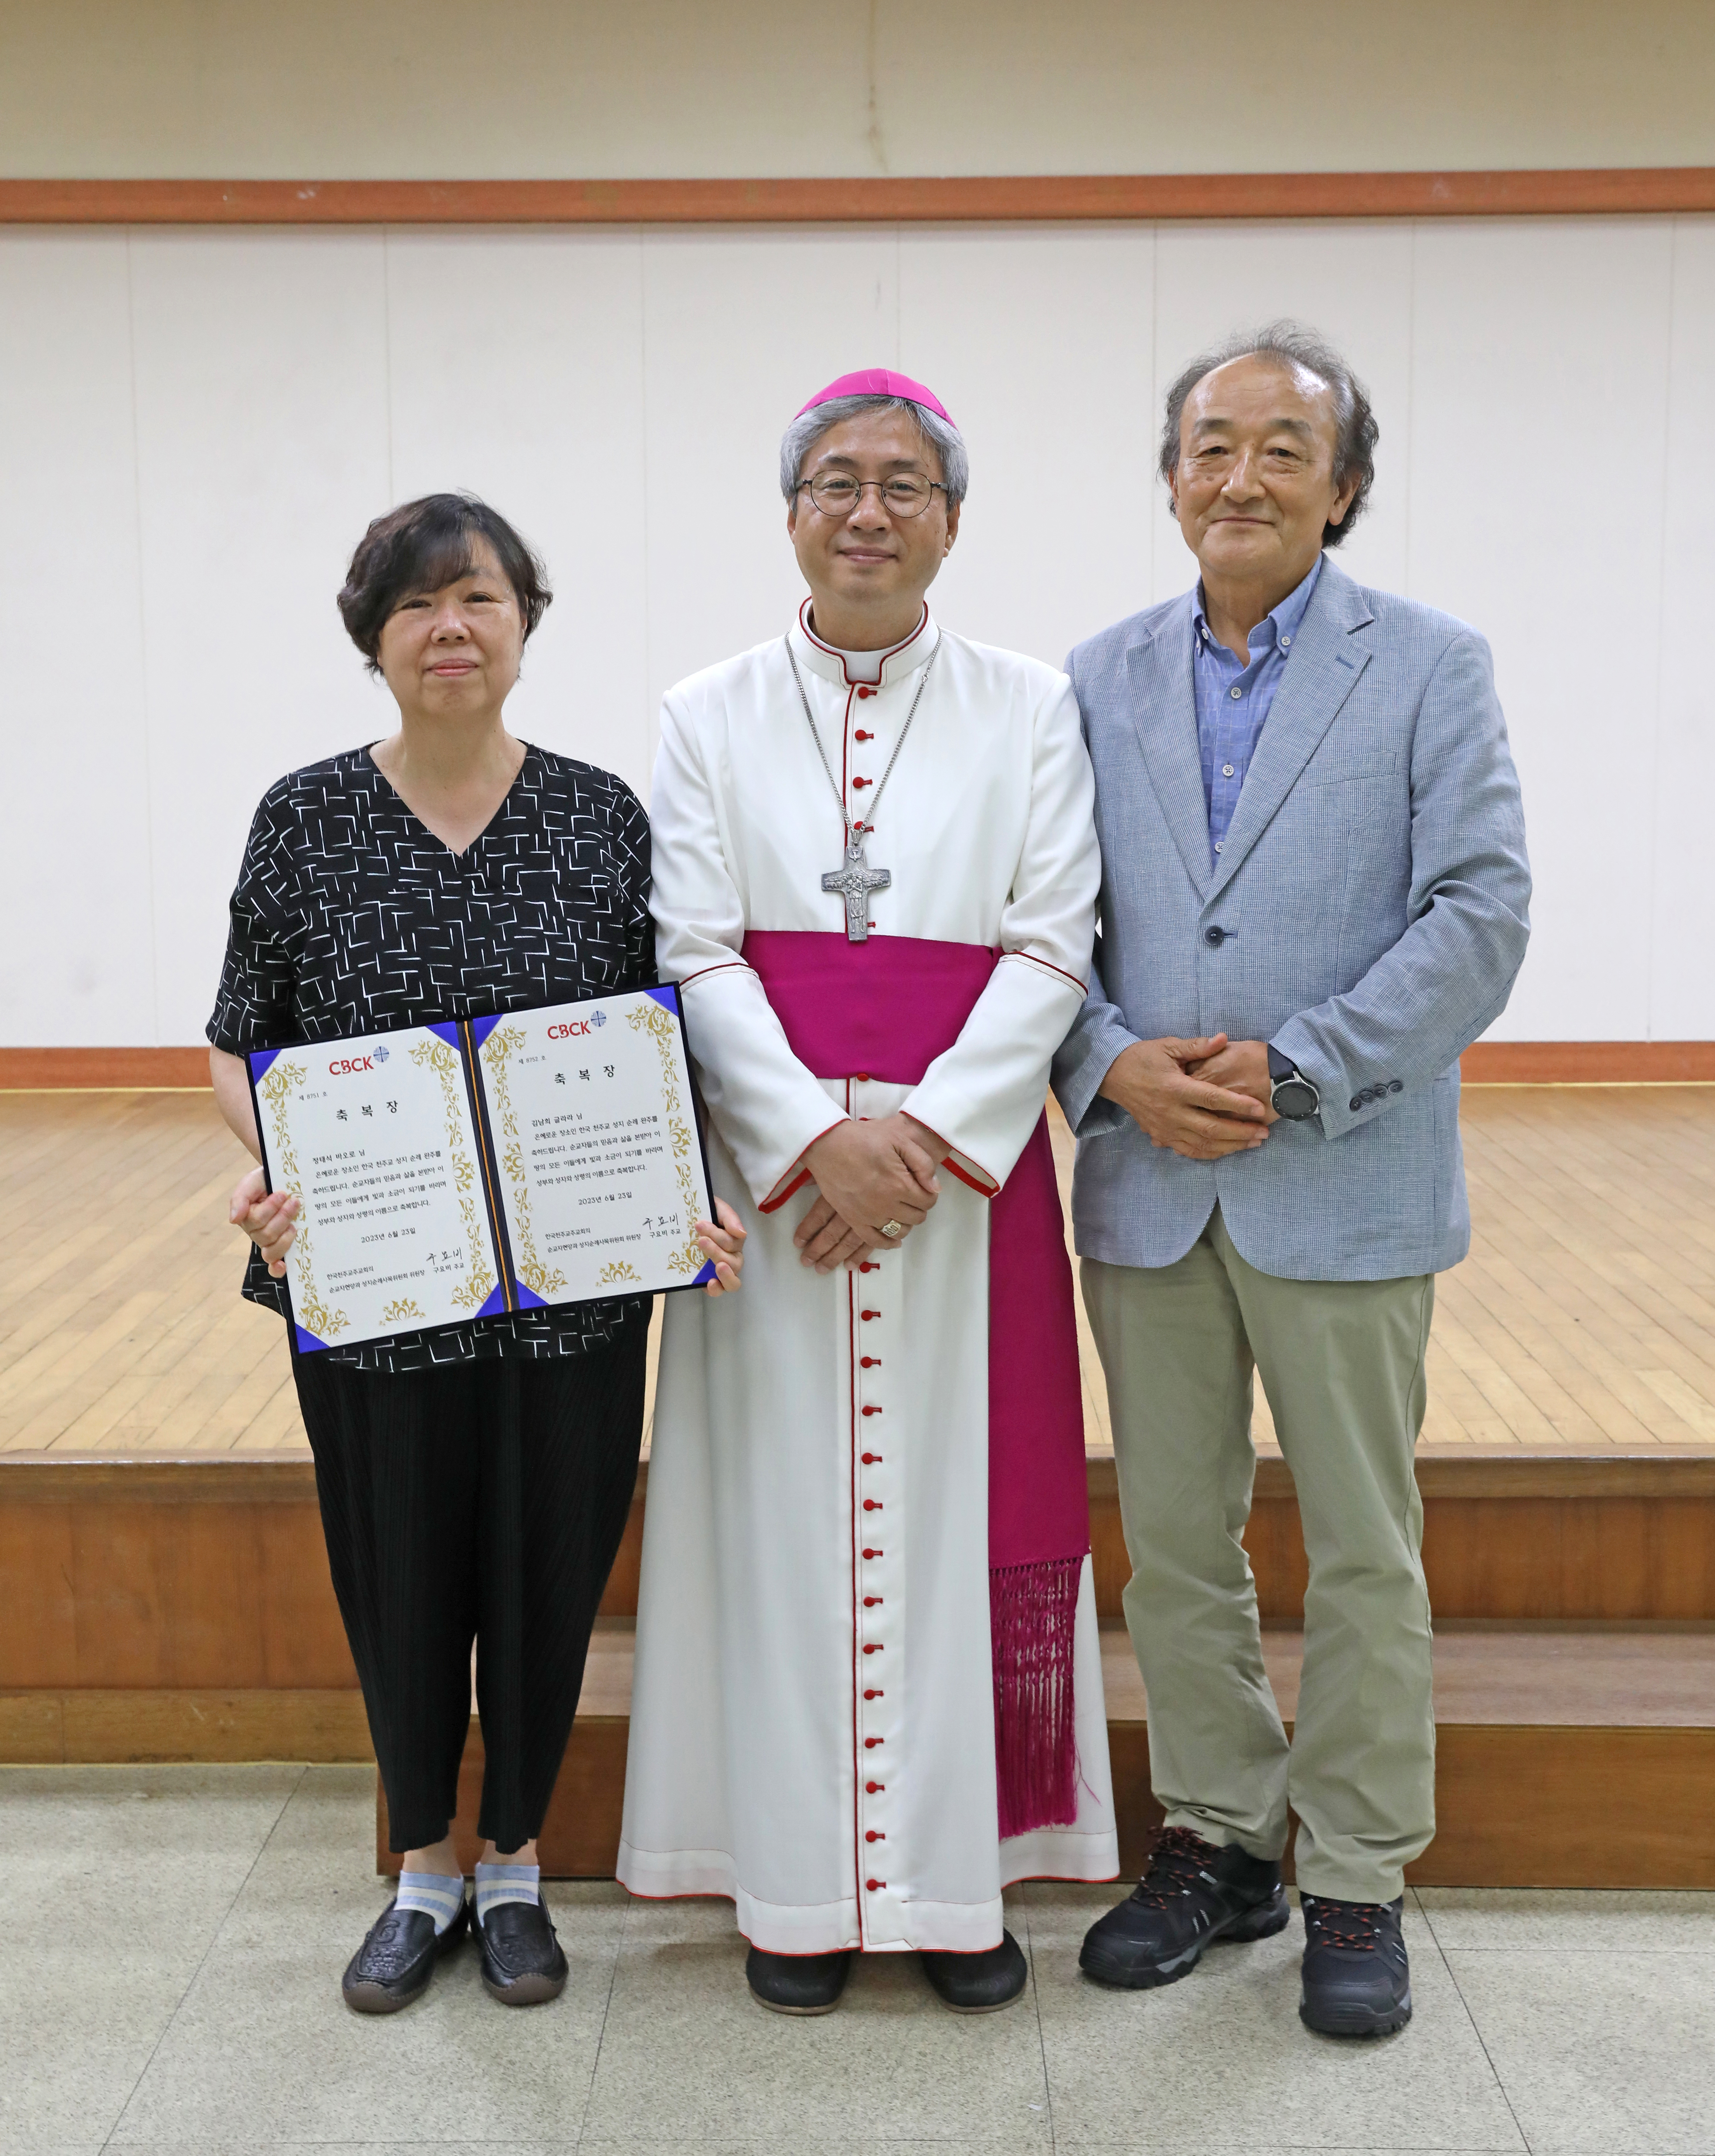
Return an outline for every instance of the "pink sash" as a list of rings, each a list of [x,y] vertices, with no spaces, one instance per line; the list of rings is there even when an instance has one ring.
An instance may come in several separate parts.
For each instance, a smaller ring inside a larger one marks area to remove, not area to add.
[[[999,1828],[1002,1837],[1076,1820],[1077,1776],[1073,1682],[1075,1617],[1083,1559],[1090,1549],[1081,1392],[1071,1270],[1045,1114],[990,1209],[988,1394],[988,1536]],[[742,947],[797,1056],[820,1080],[865,1076],[911,1086],[955,1043],[999,957],[985,947],[894,937],[852,944],[843,934],[752,931]]]

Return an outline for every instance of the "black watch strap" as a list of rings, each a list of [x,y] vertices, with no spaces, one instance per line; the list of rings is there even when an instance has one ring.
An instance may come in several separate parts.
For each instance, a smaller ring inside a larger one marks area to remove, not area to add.
[[[1269,1043],[1266,1051],[1271,1085],[1271,1104],[1277,1114],[1288,1121],[1307,1121],[1317,1116],[1320,1109],[1319,1091],[1310,1080],[1306,1079],[1290,1059]]]

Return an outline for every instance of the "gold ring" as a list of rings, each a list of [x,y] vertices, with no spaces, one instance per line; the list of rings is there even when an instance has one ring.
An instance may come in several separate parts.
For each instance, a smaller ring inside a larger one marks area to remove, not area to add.
[[[891,1240],[898,1238],[904,1234],[905,1230],[901,1224],[896,1220],[890,1220],[881,1225],[881,1233]]]

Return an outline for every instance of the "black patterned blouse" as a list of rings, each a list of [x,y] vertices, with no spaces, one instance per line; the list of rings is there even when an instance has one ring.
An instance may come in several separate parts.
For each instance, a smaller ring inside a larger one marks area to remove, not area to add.
[[[501,809],[470,849],[456,856],[414,816],[362,748],[291,773],[268,790],[256,812],[234,896],[226,957],[208,1039],[228,1053],[526,1008],[655,983],[648,826],[642,804],[619,779],[596,767],[531,747]],[[372,1371],[404,1372],[496,1356],[542,1358],[579,1353],[647,1321],[650,1298],[632,1297],[489,1317],[388,1342],[326,1351],[329,1360]],[[253,1246],[242,1293],[285,1315],[285,1296]]]

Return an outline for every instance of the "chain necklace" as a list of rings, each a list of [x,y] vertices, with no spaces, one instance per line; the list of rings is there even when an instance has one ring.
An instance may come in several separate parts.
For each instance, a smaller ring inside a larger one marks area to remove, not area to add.
[[[846,933],[850,942],[868,941],[868,903],[872,892],[891,887],[891,870],[868,866],[865,852],[868,831],[873,829],[875,814],[910,730],[939,652],[942,634],[937,631],[937,641],[925,665],[899,739],[870,801],[866,823],[855,823],[847,815],[844,795],[832,772],[788,635],[783,640],[798,696],[824,769],[839,808],[845,834],[845,858],[841,868],[822,875],[821,888],[844,897],[846,911]]]

